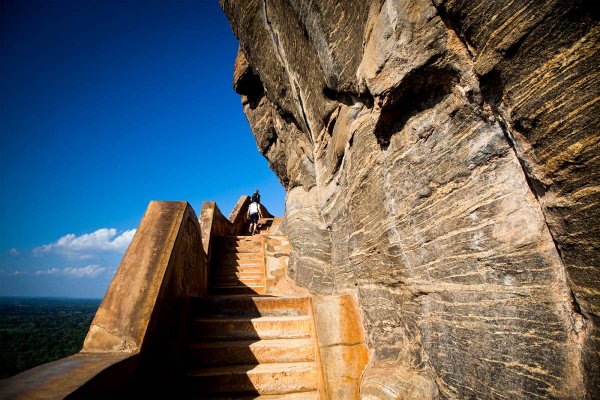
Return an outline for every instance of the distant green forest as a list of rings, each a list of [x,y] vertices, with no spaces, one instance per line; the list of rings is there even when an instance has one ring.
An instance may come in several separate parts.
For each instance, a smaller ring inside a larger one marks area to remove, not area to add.
[[[97,299],[37,298],[11,297],[0,297],[0,380],[30,368],[74,354],[80,351],[86,334],[101,300]]]

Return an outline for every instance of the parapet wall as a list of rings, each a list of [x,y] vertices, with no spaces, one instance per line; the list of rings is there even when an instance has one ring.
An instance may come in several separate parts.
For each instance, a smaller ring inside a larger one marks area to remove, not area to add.
[[[83,346],[83,352],[124,352],[135,353],[147,349],[163,329],[168,331],[173,325],[174,311],[182,307],[178,300],[201,296],[206,293],[207,277],[207,266],[206,257],[201,240],[199,223],[189,204],[181,202],[151,202],[95,316]],[[160,340],[162,347],[166,341]]]
[[[120,392],[130,390],[142,376],[160,376],[160,380],[154,382],[163,386],[180,371],[180,352],[187,314],[189,298],[205,295],[207,286],[208,266],[206,254],[203,248],[198,218],[187,202],[159,202],[151,201],[136,233],[113,279],[90,327],[81,352],[76,355],[26,371],[0,383],[0,397],[4,399],[20,399],[111,398]],[[152,392],[151,384],[145,391]]]

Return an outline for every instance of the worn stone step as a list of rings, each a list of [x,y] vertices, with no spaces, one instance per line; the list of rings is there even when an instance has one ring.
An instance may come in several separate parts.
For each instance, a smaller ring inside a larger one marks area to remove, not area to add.
[[[225,277],[217,279],[212,279],[210,282],[211,287],[241,286],[248,286],[252,287],[257,286],[266,286],[266,277],[237,277],[233,276],[231,277]]]
[[[254,235],[254,236],[249,235],[247,236],[229,236],[215,237],[213,243],[221,244],[224,243],[261,243],[263,239],[259,236]]]
[[[219,255],[235,253],[250,254],[262,254],[263,251],[262,246],[249,246],[246,245],[242,246],[217,246],[212,249],[212,255]]]
[[[245,395],[237,394],[228,396],[226,395],[206,395],[201,397],[197,397],[193,396],[192,399],[205,400],[320,400],[322,397],[318,391],[312,391],[308,392],[303,392],[282,394],[270,395],[260,395],[256,394],[250,395]]]
[[[230,278],[241,277],[246,277],[257,276],[264,277],[266,272],[264,265],[241,265],[239,266],[224,266],[218,267],[216,266],[211,269],[210,280]]]
[[[236,248],[224,248],[222,249],[213,249],[212,252],[212,256],[211,256],[213,260],[230,259],[253,259],[261,257],[264,257],[262,250],[251,249],[243,248],[242,249]]]
[[[262,251],[256,251],[245,249],[241,250],[233,249],[228,250],[218,251],[213,251],[211,256],[211,260],[220,262],[224,261],[241,260],[249,260],[264,259],[264,255]]]
[[[268,316],[255,318],[241,317],[201,317],[193,319],[192,328],[192,334],[196,341],[201,340],[207,341],[219,339],[226,340],[261,339],[307,338],[311,336],[311,321],[309,316]]]
[[[318,390],[319,378],[316,363],[312,362],[302,363],[276,363],[203,368],[189,371],[187,375],[189,386],[200,393],[233,393],[284,394],[302,392],[310,392]]]
[[[216,253],[212,255],[212,260],[214,264],[225,263],[234,261],[239,260],[245,261],[256,260],[264,260],[264,255],[260,252],[224,252],[222,253]]]
[[[209,293],[212,295],[260,295],[266,293],[266,286],[263,285],[259,286],[251,286],[240,284],[238,285],[214,285],[209,288]]]
[[[245,277],[251,279],[263,278],[265,276],[264,269],[257,269],[253,271],[238,272],[234,270],[225,271],[221,270],[215,271],[212,275],[212,279],[230,279],[237,278],[237,279]]]
[[[228,270],[221,269],[213,272],[212,277],[213,279],[244,278],[248,278],[252,279],[265,277],[265,272],[264,268],[255,267],[257,268],[241,270],[243,271],[239,271],[233,268]]]
[[[194,299],[192,303],[192,311],[194,315],[255,317],[264,316],[293,316],[308,315],[310,310],[310,305],[308,297],[286,297],[254,296],[241,295],[237,296],[210,296],[202,298]]]
[[[263,260],[265,255],[261,252],[245,250],[244,251],[232,250],[230,251],[221,251],[213,252],[211,257],[213,262],[221,262],[237,260]]]
[[[211,275],[223,274],[248,273],[265,273],[265,266],[261,263],[255,264],[228,265],[214,266],[211,269]]]
[[[201,342],[192,343],[188,347],[188,365],[201,366],[209,366],[243,364],[308,362],[315,361],[314,342],[311,338],[302,338],[298,339],[281,339],[257,340]]]
[[[244,270],[260,270],[264,271],[264,264],[262,259],[260,260],[251,260],[247,261],[241,260],[234,260],[230,263],[220,264],[212,264],[211,272],[215,273],[224,272],[241,272]]]
[[[243,251],[241,252],[233,249],[230,251],[221,251],[213,252],[213,259],[252,259],[260,257],[264,257],[262,251]]]
[[[263,287],[266,287],[266,280],[265,279],[261,280],[241,280],[229,281],[211,282],[210,288],[221,291],[225,289],[230,289],[235,291],[239,294],[248,293],[250,294],[255,293]],[[237,292],[237,290],[242,289],[251,289],[249,290],[244,290],[241,292]],[[234,294],[233,292],[229,294]]]
[[[251,286],[240,284],[238,285],[214,285],[209,288],[209,293],[213,295],[257,295],[266,293],[266,285],[256,286]]]
[[[212,271],[211,275],[211,279],[218,279],[222,277],[259,277],[257,276],[265,277],[265,270],[264,266],[241,266],[239,267],[233,267],[216,269]]]
[[[218,244],[241,243],[261,243],[263,239],[254,235],[250,235],[248,236],[236,236],[214,237],[214,243]]]
[[[264,275],[261,277],[239,277],[233,276],[227,277],[215,278],[211,280],[211,286],[214,287],[243,286],[247,286],[251,287],[260,286],[264,286],[266,283],[266,279]]]
[[[245,240],[227,240],[225,241],[218,241],[214,242],[214,248],[220,249],[227,248],[238,248],[255,249],[259,250],[263,248],[263,240],[255,240],[251,241]]]
[[[260,267],[264,269],[264,260],[262,257],[261,259],[247,260],[232,259],[228,260],[221,260],[218,264],[215,260],[211,266],[211,271],[228,271],[233,269],[242,268],[258,268]]]

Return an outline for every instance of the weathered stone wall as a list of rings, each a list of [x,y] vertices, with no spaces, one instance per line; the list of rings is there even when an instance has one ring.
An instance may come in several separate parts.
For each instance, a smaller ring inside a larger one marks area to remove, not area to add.
[[[189,298],[205,295],[207,288],[207,263],[201,240],[200,226],[192,207],[187,202],[163,202],[151,201],[132,241],[104,297],[87,334],[82,351],[87,353],[106,352],[118,352],[135,353],[143,351],[166,353],[169,358],[175,355],[170,346],[178,346],[173,341],[180,338],[169,336],[179,331],[177,327],[186,318],[178,318]]]
[[[241,42],[233,79],[259,147],[288,191],[286,202],[287,230],[292,247],[289,273],[301,285],[319,294],[352,292],[357,294],[371,354],[361,389],[364,398],[459,399],[599,398],[600,388],[600,199],[599,54],[600,23],[592,1],[553,1],[376,0],[322,1],[294,0],[219,0]]]
[[[190,298],[206,295],[208,261],[203,249],[199,223],[191,206],[185,202],[151,202],[91,324],[82,349],[78,354],[30,369],[0,382],[0,399],[54,399],[157,398],[165,398],[166,394],[177,397],[178,375],[183,365],[182,351],[187,332],[187,324]]]

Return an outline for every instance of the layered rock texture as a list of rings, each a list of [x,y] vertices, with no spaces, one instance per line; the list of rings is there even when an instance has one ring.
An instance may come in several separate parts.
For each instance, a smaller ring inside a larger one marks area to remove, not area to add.
[[[219,0],[241,44],[233,79],[259,148],[287,190],[286,221],[291,248],[289,272],[298,284],[317,294],[353,293],[358,300],[370,350],[370,360],[361,382],[361,397],[388,399],[573,399],[600,398],[600,246],[599,49],[600,25],[593,2],[546,0],[517,1],[413,0]]]

